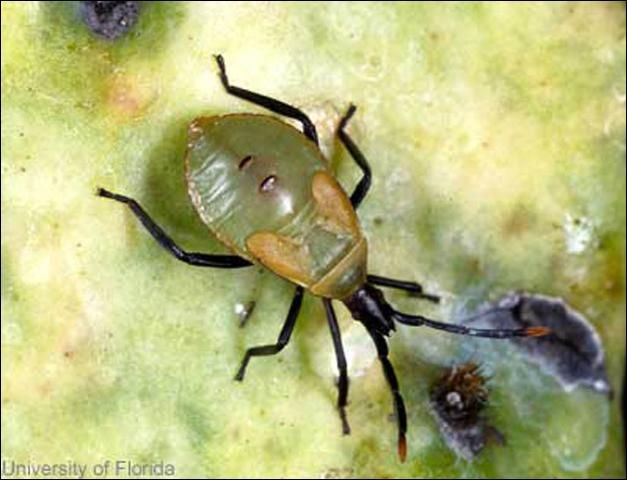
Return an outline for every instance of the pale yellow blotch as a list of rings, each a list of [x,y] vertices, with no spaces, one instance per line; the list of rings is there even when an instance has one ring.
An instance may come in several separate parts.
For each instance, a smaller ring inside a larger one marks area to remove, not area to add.
[[[312,193],[321,215],[332,230],[348,232],[356,237],[361,237],[360,229],[357,217],[348,197],[337,182],[334,177],[324,170],[315,174],[312,185]]]
[[[134,119],[142,116],[154,97],[153,91],[139,77],[122,74],[113,74],[105,84],[105,104],[115,116],[121,119]]]
[[[309,256],[305,247],[286,237],[278,234],[267,232],[257,232],[248,237],[246,241],[247,248],[256,259],[262,264],[280,276],[304,286],[309,286],[313,281],[308,272]]]

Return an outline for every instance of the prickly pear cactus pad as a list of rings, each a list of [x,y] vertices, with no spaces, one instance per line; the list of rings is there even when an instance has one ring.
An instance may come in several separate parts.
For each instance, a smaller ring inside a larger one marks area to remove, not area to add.
[[[119,18],[133,19],[120,30],[105,19],[101,35],[91,30],[77,2],[2,2],[2,202],[2,477],[46,477],[78,476],[83,465],[87,477],[573,477],[625,477],[624,450],[620,404],[625,362],[625,2],[540,3],[284,3],[142,2],[138,10],[118,11]],[[348,411],[352,434],[344,437],[336,410],[336,363],[322,304],[307,296],[290,344],[278,356],[253,359],[243,383],[232,381],[246,347],[275,342],[286,315],[293,287],[261,269],[219,270],[192,268],[166,254],[122,205],[94,196],[98,186],[136,198],[180,245],[192,251],[227,253],[197,217],[187,195],[183,172],[187,125],[197,116],[262,110],[224,93],[212,55],[223,53],[233,84],[270,95],[303,108],[318,125],[324,151],[349,193],[361,176],[332,132],[351,101],[359,107],[348,131],[372,164],[374,186],[358,211],[368,241],[370,273],[418,281],[443,299],[438,306],[391,291],[387,299],[401,310],[455,323],[484,303],[517,289],[563,299],[595,328],[604,347],[607,376],[615,398],[582,387],[568,391],[506,341],[477,339],[401,325],[388,341],[408,411],[408,455],[405,464],[398,461],[392,400],[368,333],[337,303],[351,380]],[[429,386],[454,364],[476,362],[488,378],[489,405],[481,414],[504,436],[505,445],[487,445],[473,461],[463,460],[448,448],[429,409]],[[255,306],[243,329],[241,313]]]

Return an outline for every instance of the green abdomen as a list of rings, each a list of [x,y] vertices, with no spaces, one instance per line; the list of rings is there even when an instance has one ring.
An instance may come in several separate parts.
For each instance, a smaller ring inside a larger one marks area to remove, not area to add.
[[[310,141],[294,128],[268,116],[244,114],[222,116],[197,119],[190,128],[188,150],[186,159],[189,190],[193,202],[205,222],[220,240],[244,257],[251,258],[245,243],[249,235],[258,231],[276,231],[288,224],[300,213],[310,200],[309,190],[313,173],[326,168],[324,160]]]
[[[259,261],[280,275],[304,286],[311,287],[333,269],[362,240],[358,227],[345,228],[333,222],[332,213],[322,211],[319,199],[315,199],[312,190],[313,179],[318,174],[330,176],[324,159],[315,145],[296,129],[272,117],[248,114],[198,118],[190,125],[186,161],[186,172],[190,196],[202,219],[222,242],[239,255],[253,261]],[[260,251],[251,251],[249,239],[260,232],[274,235],[278,240],[272,238],[260,246],[268,256],[261,259]],[[335,184],[344,202],[348,202],[345,193]],[[285,263],[286,267],[276,266],[273,261]]]

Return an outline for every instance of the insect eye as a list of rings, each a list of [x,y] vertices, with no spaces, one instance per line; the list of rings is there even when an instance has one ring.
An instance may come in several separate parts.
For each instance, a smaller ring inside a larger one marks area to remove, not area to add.
[[[243,170],[245,168],[252,162],[253,158],[251,155],[247,155],[249,156],[246,156],[239,162],[238,167],[239,170]]]
[[[277,177],[275,175],[271,175],[267,177],[260,183],[259,187],[259,191],[262,193],[267,193],[273,191],[276,185],[277,181]]]

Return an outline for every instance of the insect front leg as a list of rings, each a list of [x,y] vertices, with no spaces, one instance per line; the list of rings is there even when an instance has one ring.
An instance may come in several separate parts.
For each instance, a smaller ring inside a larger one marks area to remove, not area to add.
[[[152,219],[136,200],[126,196],[113,193],[101,188],[97,189],[97,195],[106,198],[125,204],[140,221],[153,238],[167,251],[179,260],[191,265],[196,266],[220,268],[238,268],[250,266],[252,263],[236,255],[229,255],[194,253],[187,252],[179,247]]]
[[[255,92],[231,85],[228,79],[224,60],[222,55],[216,55],[215,58],[220,70],[220,78],[224,87],[228,93],[235,96],[267,109],[275,113],[301,122],[304,134],[318,146],[318,135],[314,124],[304,112],[297,108],[275,99]]]
[[[371,169],[367,160],[345,130],[346,126],[356,110],[356,106],[351,104],[345,115],[340,121],[337,132],[339,138],[342,143],[349,152],[353,159],[362,171],[363,175],[350,197],[351,203],[355,209],[359,206],[367,194],[371,185],[372,175]]]
[[[303,287],[298,286],[293,297],[288,314],[278,338],[277,343],[273,344],[249,348],[246,352],[239,369],[234,379],[241,382],[244,377],[246,369],[251,357],[258,356],[266,356],[278,354],[288,343],[295,325],[302,303],[304,291]]]
[[[337,132],[339,138],[342,143],[349,152],[355,162],[362,171],[363,175],[350,197],[351,203],[356,210],[367,194],[370,188],[372,179],[372,174],[371,169],[367,160],[363,154],[345,130],[348,123],[356,111],[356,106],[351,104],[345,115],[340,121]],[[425,293],[421,285],[415,282],[406,281],[373,275],[368,275],[368,281],[373,284],[385,287],[398,289],[407,291],[416,296],[435,303],[439,302],[440,298],[436,295]]]
[[[333,341],[339,373],[338,388],[338,400],[337,404],[342,424],[342,428],[345,435],[350,434],[350,427],[347,420],[346,411],[349,382],[347,372],[347,365],[342,343],[340,330],[334,310],[330,299],[325,298],[323,301],[330,330]]]

